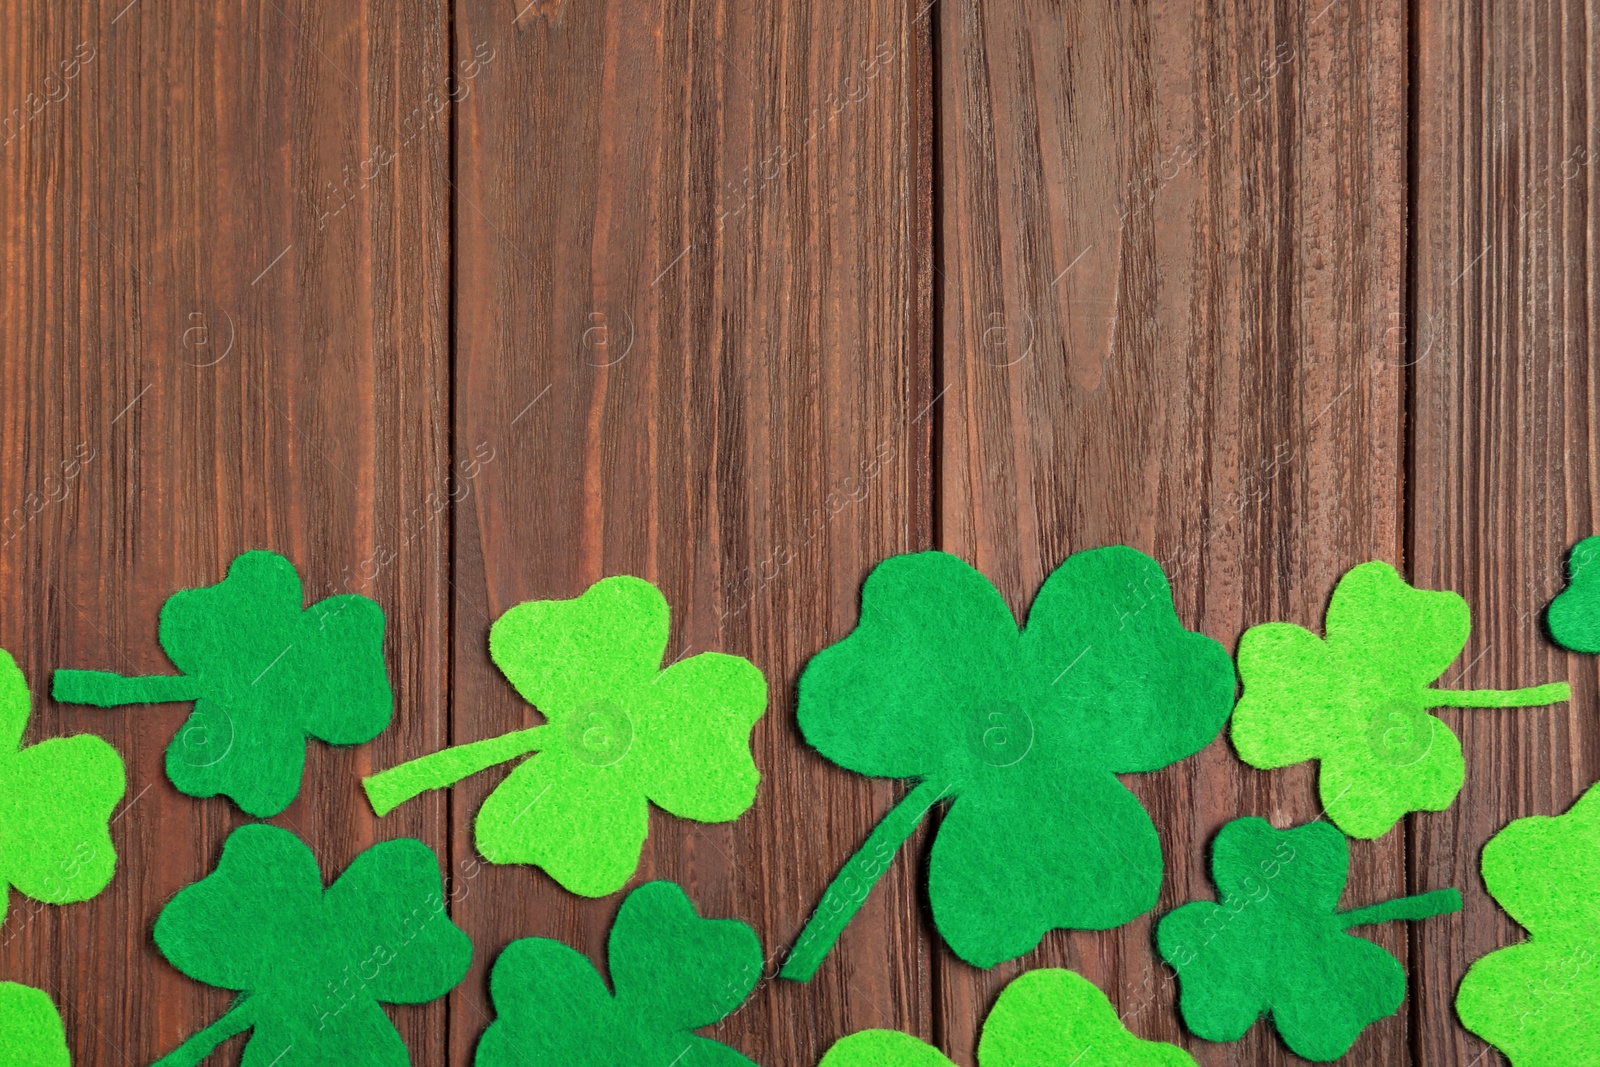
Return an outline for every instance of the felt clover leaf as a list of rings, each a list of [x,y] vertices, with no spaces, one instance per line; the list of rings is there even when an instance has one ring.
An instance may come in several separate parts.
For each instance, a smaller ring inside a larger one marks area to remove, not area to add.
[[[0,920],[6,914],[10,885],[31,898],[55,905],[88,900],[102,891],[113,877],[117,856],[108,830],[111,813],[126,791],[124,765],[116,751],[102,739],[89,735],[50,739],[24,748],[21,741],[30,716],[30,695],[23,675],[10,654],[0,649]]]
[[[1405,972],[1395,958],[1377,944],[1347,932],[1352,927],[1403,919],[1419,919],[1461,910],[1461,898],[1452,888],[1341,912],[1336,909],[1349,872],[1346,836],[1320,820],[1282,832],[1259,818],[1242,818],[1224,825],[1212,847],[1212,873],[1222,902],[1190,902],[1161,918],[1156,932],[1159,951],[1178,973],[1181,1012],[1188,1029],[1210,1041],[1238,1041],[1258,1018],[1269,1015],[1288,1047],[1306,1060],[1329,1061],[1343,1055],[1369,1023],[1397,1012],[1405,994]]]
[[[1325,640],[1294,624],[1270,623],[1249,628],[1238,643],[1238,665],[1244,691],[1232,718],[1231,737],[1240,757],[1251,766],[1269,770],[1313,759],[1320,760],[1319,788],[1327,816],[1349,836],[1366,839],[1382,836],[1407,812],[1446,809],[1462,787],[1465,767],[1458,739],[1444,723],[1425,710],[1434,707],[1526,707],[1568,700],[1570,687],[1564,682],[1511,691],[1489,690],[1455,691],[1429,688],[1464,648],[1471,628],[1468,605],[1457,593],[1413,590],[1388,563],[1372,561],[1353,568],[1338,582],[1326,613]]]
[[[194,1067],[227,1038],[252,1029],[242,1060],[246,1067],[264,1067],[295,1051],[284,1063],[344,1063],[366,1067],[405,1067],[409,1053],[379,1003],[421,1004],[443,996],[463,979],[471,961],[472,943],[446,914],[437,859],[431,849],[413,838],[382,842],[361,853],[326,891],[313,853],[293,833],[265,824],[248,824],[229,835],[214,873],[179,892],[163,910],[153,930],[156,945],[175,967],[198,982],[240,992],[226,1013],[159,1061],[154,1067]]]
[[[660,591],[642,579],[623,576],[601,580],[575,600],[526,602],[509,609],[490,629],[490,655],[521,695],[543,714],[546,724],[437,752],[365,779],[364,787],[378,816],[426,790],[444,787],[496,764],[539,753],[519,766],[487,797],[474,825],[477,848],[490,863],[538,865],[571,892],[596,898],[618,891],[637,869],[648,828],[648,801],[679,817],[704,822],[734,821],[753,803],[759,776],[750,751],[750,732],[766,706],[766,681],[757,667],[739,657],[709,651],[660,667],[668,639],[669,609]]]
[[[166,771],[179,791],[194,797],[229,796],[246,813],[263,819],[283,812],[299,791],[308,735],[336,745],[362,744],[377,736],[389,723],[393,701],[382,654],[384,619],[378,604],[360,595],[333,596],[302,611],[303,591],[293,563],[274,553],[254,550],[235,558],[225,579],[216,585],[174,593],[161,609],[160,642],[181,675],[128,677],[100,671],[56,670],[53,691],[56,700],[106,707],[128,704],[194,701],[194,712],[166,750]]]
[[[0,1063],[10,1067],[68,1067],[71,1063],[61,1019],[48,995],[39,990],[9,982],[0,982]]]
[[[1024,954],[1052,928],[1108,929],[1154,907],[1163,874],[1157,833],[1138,799],[1114,776],[1156,770],[1196,752],[1214,739],[1231,710],[1235,684],[1231,660],[1217,642],[1182,627],[1167,582],[1156,562],[1128,547],[1108,547],[1077,553],[1061,564],[1042,585],[1022,631],[996,589],[970,565],[940,551],[889,557],[864,582],[860,623],[850,635],[812,658],[799,682],[798,721],[807,741],[832,762],[862,775],[918,779],[834,881],[780,973],[790,979],[808,981],[895,852],[936,802],[954,797],[931,849],[928,879],[933,918],[945,940],[961,958],[983,968]]]
[[[1194,1059],[1177,1046],[1139,1039],[1127,1031],[1107,997],[1088,980],[1068,969],[1041,969],[1022,973],[1002,991],[984,1024],[977,1051],[978,1067],[1038,1067],[1046,1064],[1076,1067],[1195,1067]],[[855,1033],[835,1042],[818,1067],[952,1067],[951,1061],[929,1045],[898,1031],[872,1030]]]
[[[491,973],[490,992],[498,1016],[481,1037],[475,1059],[475,1067],[536,1067],[630,1067],[655,1064],[676,1067],[755,1067],[750,1061],[730,1047],[692,1033],[728,1016],[748,997],[763,969],[762,949],[756,934],[740,921],[699,919],[691,901],[675,883],[658,881],[640,886],[626,897],[608,939],[610,990],[586,957],[554,939],[530,938],[514,942],[501,953]]]
[[[1525,942],[1491,952],[1474,963],[1461,983],[1455,1007],[1464,1025],[1503,1051],[1515,1067],[1571,1067],[1600,1064],[1600,895],[1600,787],[1591,787],[1564,816],[1517,819],[1489,841],[1482,853],[1482,871],[1488,892],[1532,936]]]
[[[1569,650],[1589,654],[1600,653],[1600,566],[1592,566],[1600,560],[1600,536],[1584,539],[1572,549],[1568,562],[1569,587],[1554,598],[1547,611],[1547,623],[1552,637],[1558,645]]]

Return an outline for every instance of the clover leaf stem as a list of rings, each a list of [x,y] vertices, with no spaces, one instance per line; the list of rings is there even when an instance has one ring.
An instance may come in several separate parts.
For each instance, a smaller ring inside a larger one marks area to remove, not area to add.
[[[1433,707],[1492,708],[1532,707],[1546,705],[1570,699],[1570,685],[1564,681],[1516,690],[1470,690],[1458,691],[1431,689],[1427,690]]]
[[[490,767],[538,751],[543,744],[548,726],[541,726],[511,732],[497,737],[444,749],[363,779],[363,787],[377,816],[382,817],[398,805],[426,791],[446,787]]]
[[[1462,899],[1457,889],[1449,888],[1336,913],[1341,922],[1341,929],[1399,920],[1418,920],[1458,912],[1462,909]]]
[[[201,694],[198,681],[185,675],[123,676],[108,671],[59,669],[53,674],[52,695],[57,701],[101,707],[111,707],[130,704],[196,701]]]
[[[817,909],[791,950],[779,976],[802,983],[810,980],[848,923],[864,902],[871,889],[886,870],[895,853],[921,822],[929,810],[950,792],[949,785],[930,780],[920,783],[890,810],[829,886]]]
[[[227,1012],[215,1022],[194,1034],[176,1049],[156,1062],[152,1067],[195,1067],[222,1042],[252,1027],[255,1023],[253,1006],[246,995],[236,1000]]]

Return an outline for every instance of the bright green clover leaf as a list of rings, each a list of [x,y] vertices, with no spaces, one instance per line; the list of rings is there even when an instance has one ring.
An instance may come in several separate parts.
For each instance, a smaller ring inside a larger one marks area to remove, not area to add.
[[[246,813],[263,819],[283,812],[299,791],[308,735],[339,746],[366,743],[388,726],[393,702],[382,653],[384,617],[377,603],[356,594],[331,597],[303,610],[302,586],[292,562],[272,552],[250,551],[235,559],[222,583],[172,594],[160,612],[159,641],[182,675],[127,677],[101,671],[56,670],[53,691],[56,700],[106,707],[128,704],[195,701],[193,713],[166,750],[166,774],[180,791],[193,797],[229,796]]]
[[[1600,1062],[1600,895],[1600,787],[1591,787],[1563,817],[1528,817],[1513,822],[1490,840],[1483,850],[1482,871],[1488,892],[1532,936],[1525,942],[1491,952],[1474,963],[1461,983],[1455,1007],[1464,1025],[1500,1049],[1516,1067],[1593,1067]]]
[[[1569,650],[1589,654],[1600,653],[1600,566],[1592,566],[1600,560],[1600,537],[1590,537],[1578,543],[1571,551],[1568,562],[1569,587],[1556,596],[1548,608],[1547,622],[1551,636],[1558,645]]]
[[[1403,919],[1419,919],[1460,910],[1461,898],[1453,888],[1343,912],[1336,911],[1349,872],[1346,836],[1320,820],[1281,832],[1259,818],[1242,818],[1224,825],[1212,847],[1212,873],[1222,902],[1189,902],[1163,917],[1156,928],[1159,951],[1178,973],[1181,1012],[1188,1029],[1210,1041],[1238,1041],[1258,1018],[1269,1015],[1288,1047],[1306,1060],[1332,1061],[1345,1053],[1368,1023],[1397,1012],[1405,992],[1405,970],[1384,948],[1347,932],[1351,927]]]
[[[0,982],[0,1063],[10,1067],[69,1067],[71,1061],[61,1019],[48,995],[39,990],[9,982]]]
[[[668,639],[669,613],[665,599],[649,581],[627,576],[603,579],[575,600],[526,602],[510,609],[490,628],[490,655],[521,695],[543,714],[546,724],[434,753],[365,779],[364,785],[375,812],[381,816],[422,791],[444,787],[486,768],[533,753],[496,788],[479,811],[474,832],[479,850],[491,863],[538,865],[571,892],[597,898],[618,891],[637,869],[648,827],[648,801],[679,817],[704,822],[734,821],[753,803],[759,778],[749,747],[751,729],[766,707],[766,683],[759,669],[740,657],[707,651],[660,668]]]
[[[1567,700],[1571,692],[1565,682],[1512,691],[1487,690],[1455,691],[1428,688],[1463,650],[1470,632],[1470,609],[1457,593],[1413,590],[1388,563],[1373,561],[1354,567],[1339,581],[1326,612],[1326,640],[1294,624],[1270,623],[1249,628],[1238,643],[1238,665],[1244,691],[1232,718],[1231,737],[1240,757],[1253,767],[1272,769],[1314,759],[1321,760],[1319,787],[1327,816],[1349,836],[1366,839],[1382,836],[1408,811],[1446,809],[1458,794],[1465,775],[1459,740],[1444,723],[1425,710],[1434,707],[1525,707]]]
[[[30,695],[23,675],[10,654],[0,649],[0,919],[6,914],[10,885],[32,899],[56,905],[87,900],[101,892],[113,877],[117,856],[108,830],[111,813],[126,791],[123,760],[107,742],[90,734],[51,739],[24,748],[21,743],[30,715]]]
[[[1127,1031],[1107,997],[1093,984],[1073,971],[1059,969],[1041,969],[1022,973],[1002,991],[984,1024],[977,1051],[979,1067],[1185,1067],[1195,1067],[1194,1059],[1177,1046],[1139,1039]],[[849,1035],[832,1046],[818,1067],[951,1067],[951,1061],[929,1045],[898,1031],[870,1030]]]
[[[944,939],[961,958],[984,968],[1028,952],[1052,928],[1110,929],[1154,907],[1163,875],[1160,842],[1147,813],[1115,775],[1156,770],[1200,750],[1215,737],[1230,712],[1236,683],[1231,661],[1217,641],[1184,629],[1175,612],[1167,582],[1156,562],[1128,547],[1108,547],[1073,554],[1043,583],[1022,631],[994,586],[968,564],[939,551],[893,557],[876,566],[863,587],[860,622],[853,632],[812,659],[799,681],[798,720],[805,737],[824,757],[857,774],[918,780],[836,878],[781,971],[784,977],[808,981],[897,849],[935,803],[954,797],[932,847],[928,879],[933,918]]]
[[[511,943],[495,962],[489,987],[498,1017],[483,1034],[475,1056],[475,1067],[536,1067],[630,1067],[655,1064],[677,1067],[753,1067],[751,1061],[727,1046],[692,1033],[730,1015],[751,993],[764,965],[759,939],[749,927],[737,921],[699,919],[690,898],[674,883],[656,880],[638,887],[625,899],[610,934],[608,952],[612,992],[585,956],[554,940],[532,937]]]
[[[412,838],[382,842],[361,853],[326,891],[314,855],[293,833],[265,824],[248,824],[229,835],[214,873],[179,892],[163,910],[153,930],[157,946],[176,968],[201,983],[240,992],[226,1014],[159,1061],[154,1067],[195,1067],[223,1040],[248,1029],[253,1031],[241,1062],[247,1067],[267,1067],[294,1048],[293,1062],[405,1067],[409,1053],[379,1003],[422,1004],[444,995],[464,978],[472,956],[471,942],[446,913],[438,861],[431,849]]]

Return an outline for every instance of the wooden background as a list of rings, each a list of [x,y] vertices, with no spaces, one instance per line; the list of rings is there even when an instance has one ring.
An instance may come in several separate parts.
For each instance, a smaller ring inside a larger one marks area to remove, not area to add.
[[[899,787],[846,774],[807,751],[793,726],[793,681],[807,658],[854,626],[860,580],[884,555],[936,545],[976,563],[1022,612],[1043,576],[1073,550],[1123,541],[1164,562],[1184,620],[1225,642],[1267,619],[1316,625],[1337,575],[1368,557],[1394,561],[1419,584],[1466,594],[1478,626],[1451,682],[1480,688],[1572,679],[1573,704],[1537,711],[1443,710],[1469,756],[1460,802],[1353,850],[1348,905],[1455,884],[1464,913],[1375,934],[1412,976],[1406,1006],[1362,1035],[1350,1063],[1466,1065],[1501,1061],[1454,1020],[1454,988],[1470,960],[1519,936],[1475,872],[1481,844],[1513,817],[1561,812],[1600,772],[1595,660],[1558,654],[1540,628],[1570,544],[1596,530],[1596,219],[1600,217],[1600,7],[1592,0],[1321,0],[1197,5],[1161,0],[372,0],[2,0],[0,11],[0,643],[15,654],[37,692],[30,740],[92,730],[126,755],[129,797],[113,828],[122,863],[111,889],[89,904],[40,909],[17,897],[0,933],[0,976],[51,991],[80,1064],[145,1065],[222,1011],[228,995],[186,980],[155,953],[148,931],[166,899],[210,869],[239,811],[179,796],[163,777],[163,749],[188,710],[59,708],[44,696],[55,665],[163,672],[156,613],[172,590],[218,581],[237,552],[267,546],[295,559],[314,597],[348,585],[386,609],[396,725],[354,751],[312,745],[300,799],[278,820],[312,843],[330,876],[376,839],[420,835],[450,864],[455,918],[477,945],[473,973],[445,1002],[392,1011],[418,1064],[466,1064],[489,1017],[486,968],[512,938],[554,935],[599,958],[619,897],[580,901],[534,870],[478,865],[469,820],[503,769],[375,820],[358,791],[362,772],[537,721],[487,660],[488,623],[521,599],[574,596],[604,574],[637,573],[661,584],[675,610],[670,656],[713,648],[750,656],[771,678],[774,700],[753,741],[765,784],[751,813],[726,827],[654,817],[640,876],[679,879],[707,913],[751,921],[775,959]],[[925,914],[925,830],[884,879],[811,985],[771,981],[712,1034],[769,1067],[812,1064],[844,1032],[875,1026],[908,1029],[970,1066],[980,1019],[1006,979],[1030,966],[1071,965],[1105,988],[1137,1034],[1184,1043],[1206,1065],[1295,1062],[1264,1025],[1233,1046],[1186,1038],[1145,917],[1113,933],[1053,933],[1027,958],[982,974],[943,950]],[[1205,849],[1221,823],[1251,813],[1286,825],[1318,814],[1311,768],[1254,773],[1219,740],[1190,761],[1131,781],[1160,827],[1169,865],[1159,911],[1211,893]]]

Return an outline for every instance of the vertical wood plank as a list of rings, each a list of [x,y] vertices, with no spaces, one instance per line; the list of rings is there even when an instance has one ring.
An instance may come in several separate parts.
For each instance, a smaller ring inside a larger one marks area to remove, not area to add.
[[[170,673],[156,636],[159,607],[175,589],[217,582],[237,552],[266,546],[296,561],[310,599],[348,590],[373,596],[384,606],[397,720],[373,745],[340,751],[311,742],[300,797],[276,822],[304,836],[330,876],[377,838],[415,833],[448,856],[444,802],[435,799],[379,827],[360,796],[360,773],[445,739],[449,524],[418,518],[448,474],[448,143],[437,122],[403,125],[428,92],[442,91],[448,22],[442,5],[321,5],[294,0],[206,5],[116,1],[83,5],[0,3],[0,107],[39,111],[0,130],[0,506],[8,516],[0,536],[0,643],[15,654],[34,690],[36,712],[27,741],[88,731],[110,739],[128,765],[127,805],[112,827],[121,862],[113,885],[92,903],[39,909],[16,895],[0,935],[0,977],[48,989],[62,1009],[75,1063],[148,1064],[224,1011],[231,994],[194,984],[160,959],[149,931],[166,900],[214,866],[225,834],[247,819],[224,798],[199,801],[177,794],[163,773],[163,754],[189,709],[173,705],[108,711],[53,705],[45,696],[55,666]],[[443,1063],[445,1004],[395,1012],[416,1064]],[[226,740],[205,739],[201,759]]]
[[[1402,384],[1399,339],[1405,162],[1405,11],[1392,0],[1249,4],[988,3],[948,0],[940,5],[940,134],[944,407],[939,515],[943,544],[991,577],[1020,616],[1046,574],[1072,551],[1109,543],[1129,543],[1164,563],[1184,622],[1232,645],[1244,627],[1276,619],[1319,628],[1329,592],[1343,570],[1370,557],[1401,561]],[[1185,1044],[1204,1063],[1295,1063],[1269,1028],[1258,1024],[1239,1045],[1207,1045],[1180,1028],[1173,986],[1153,949],[1153,919],[1187,899],[1213,899],[1208,844],[1226,820],[1254,814],[1286,827],[1320,814],[1310,766],[1263,774],[1242,766],[1225,739],[1165,772],[1128,778],[1161,833],[1167,868],[1157,911],[1111,933],[1052,932],[1036,952],[985,974],[941,952],[938,1005],[944,1048],[959,1062],[971,1062],[980,1022],[1000,987],[1023,968],[1068,965],[1103,987],[1135,1033]],[[1404,893],[1404,834],[1397,830],[1376,843],[1354,842],[1347,902],[1375,901]],[[1409,1021],[1404,1013],[1370,1027],[1351,1053],[1352,1063],[1407,1063]],[[1404,960],[1407,932],[1394,926],[1374,937]]]
[[[1419,926],[1419,1062],[1492,1065],[1505,1060],[1455,1021],[1454,1000],[1461,977],[1474,959],[1526,936],[1484,891],[1479,865],[1483,844],[1514,818],[1562,813],[1600,774],[1600,727],[1596,723],[1597,674],[1594,657],[1562,654],[1544,631],[1544,609],[1565,584],[1566,550],[1597,531],[1594,340],[1600,289],[1593,248],[1594,220],[1600,213],[1597,35],[1600,11],[1593,2],[1452,5],[1428,2],[1418,8],[1414,284],[1410,350],[1415,387],[1411,530],[1415,576],[1426,586],[1458,590],[1472,605],[1474,631],[1453,684],[1474,688],[1570,679],[1574,694],[1571,704],[1523,711],[1447,710],[1438,713],[1460,736],[1468,770],[1460,798],[1446,813],[1415,817],[1411,832],[1416,882],[1458,885],[1466,901],[1463,914]]]
[[[635,574],[658,583],[674,611],[668,660],[713,649],[748,656],[768,675],[771,703],[753,738],[763,783],[753,810],[733,825],[697,826],[654,811],[638,877],[679,881],[706,915],[744,918],[760,933],[772,973],[831,878],[891,801],[889,790],[830,767],[805,748],[793,721],[793,684],[806,659],[855,625],[859,584],[878,558],[929,543],[929,365],[923,340],[926,250],[917,86],[928,37],[901,2],[635,4],[466,0],[456,7],[457,59],[493,55],[459,115],[456,452],[493,455],[457,514],[453,741],[472,741],[540,722],[488,660],[489,623],[520,600],[574,597],[604,575]],[[877,1025],[929,1032],[931,988],[913,865],[904,864],[879,886],[823,974],[809,985],[764,980],[749,1004],[709,1033],[762,1063],[811,1063],[843,1032]],[[505,767],[457,786],[451,803],[459,878],[471,878],[457,914],[479,948],[473,974],[452,1001],[452,1062],[466,1063],[491,1014],[485,975],[500,950],[516,937],[555,936],[604,964],[605,936],[623,896],[581,900],[532,868],[480,866],[472,845],[471,820]]]

